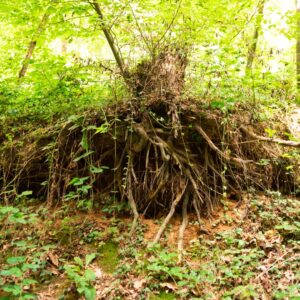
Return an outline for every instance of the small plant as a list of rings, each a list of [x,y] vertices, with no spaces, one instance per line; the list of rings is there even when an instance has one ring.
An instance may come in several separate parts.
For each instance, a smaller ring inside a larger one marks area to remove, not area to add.
[[[233,298],[229,296],[233,296],[235,300],[236,299],[245,299],[243,300],[250,299],[256,299],[259,295],[257,291],[257,287],[250,285],[242,286],[242,285],[236,287],[230,291],[225,293],[222,298],[222,299],[226,300],[230,300]]]
[[[114,198],[116,197],[110,197],[106,202],[102,210],[104,212],[110,215],[118,214],[122,212],[128,211],[130,208],[127,201],[126,202],[124,201],[119,202]]]
[[[79,256],[74,258],[75,265],[65,265],[64,268],[67,275],[71,282],[75,284],[78,293],[84,296],[86,300],[94,300],[96,296],[96,290],[93,286],[92,283],[96,280],[96,276],[93,270],[87,268],[90,263],[95,259],[97,255],[96,253],[93,253],[85,256],[85,263]]]
[[[30,214],[23,212],[17,207],[9,206],[0,206],[0,220],[3,226],[10,224],[11,225],[24,225],[29,224],[35,222],[36,218],[37,215],[32,213]]]
[[[70,200],[75,200],[77,204],[77,208],[84,210],[89,210],[91,209],[93,205],[93,201],[91,199],[87,199],[87,198],[89,191],[92,187],[90,184],[85,184],[85,182],[90,178],[88,177],[84,177],[80,178],[76,177],[69,182],[69,186],[73,186],[75,189],[75,191],[71,191],[67,194],[65,196],[65,200],[69,201]]]
[[[39,265],[34,263],[30,263],[26,262],[26,256],[14,256],[16,257],[11,257],[6,260],[7,266],[0,272],[1,280],[0,278],[1,285],[1,289],[5,292],[12,296],[17,297],[17,299],[35,299],[35,295],[28,292],[28,287],[37,283],[37,281],[33,279],[29,276],[29,271],[38,269]],[[3,286],[1,282],[5,282]]]

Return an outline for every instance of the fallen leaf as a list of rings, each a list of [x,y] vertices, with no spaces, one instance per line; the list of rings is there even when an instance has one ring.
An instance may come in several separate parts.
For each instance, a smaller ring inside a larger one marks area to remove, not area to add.
[[[136,280],[133,285],[134,287],[134,289],[139,290],[141,289],[146,281],[145,279],[139,279],[141,280]]]
[[[58,256],[55,254],[51,252],[50,253],[49,251],[48,256],[52,264],[57,267],[59,266]]]
[[[161,285],[160,283],[161,287],[167,288],[172,291],[174,291],[178,288],[173,284],[169,283],[161,283]]]

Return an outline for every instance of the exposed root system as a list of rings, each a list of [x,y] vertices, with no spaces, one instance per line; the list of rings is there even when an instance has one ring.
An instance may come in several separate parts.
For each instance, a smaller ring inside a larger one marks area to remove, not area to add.
[[[252,188],[261,190],[278,189],[284,192],[292,192],[295,187],[294,174],[286,168],[292,163],[280,155],[284,149],[279,144],[291,146],[289,141],[277,140],[262,137],[264,124],[252,124],[250,112],[238,107],[230,115],[204,108],[194,100],[180,100],[179,91],[174,95],[166,94],[155,97],[150,91],[156,91],[157,87],[149,90],[150,99],[146,101],[141,98],[106,108],[105,113],[89,112],[84,116],[71,118],[68,122],[23,137],[22,141],[4,144],[1,151],[0,178],[1,195],[6,201],[25,190],[32,190],[35,196],[43,198],[51,205],[70,199],[70,192],[75,200],[91,199],[95,202],[106,202],[112,199],[117,202],[128,201],[134,218],[131,230],[132,235],[138,222],[139,215],[148,216],[167,215],[153,241],[159,241],[174,212],[182,207],[183,223],[179,235],[179,242],[182,238],[186,224],[187,210],[195,211],[199,220],[203,213],[210,214],[215,204],[223,197],[231,196],[239,200],[242,191]],[[167,80],[175,83],[182,80],[183,70],[176,81],[166,76]],[[82,185],[74,183],[74,178],[85,178]],[[183,251],[180,243],[178,251]],[[175,71],[171,69],[173,77]],[[184,64],[179,64],[182,69]],[[168,61],[172,60],[167,56]]]
[[[169,212],[165,226],[183,197],[188,194],[188,209],[194,209],[198,216],[204,211],[209,213],[217,201],[224,196],[229,195],[239,198],[242,191],[251,187],[261,189],[278,189],[288,192],[294,190],[294,176],[285,169],[290,163],[287,159],[280,157],[280,146],[275,143],[266,142],[253,135],[253,130],[261,131],[258,125],[250,127],[249,116],[241,111],[225,116],[218,112],[201,109],[191,102],[177,102],[175,112],[165,101],[149,107],[136,103],[121,106],[117,109],[110,107],[105,115],[98,115],[91,111],[85,118],[72,118],[59,129],[39,132],[40,138],[28,135],[21,143],[6,144],[1,155],[1,179],[2,195],[8,199],[10,195],[26,190],[32,190],[37,197],[46,196],[50,205],[62,200],[75,187],[69,184],[73,178],[89,177],[85,183],[93,187],[86,196],[96,201],[103,201],[112,196],[119,201],[127,199],[134,215],[134,228],[139,214],[152,215]],[[173,113],[178,119],[175,125]],[[161,234],[154,239],[158,240]]]

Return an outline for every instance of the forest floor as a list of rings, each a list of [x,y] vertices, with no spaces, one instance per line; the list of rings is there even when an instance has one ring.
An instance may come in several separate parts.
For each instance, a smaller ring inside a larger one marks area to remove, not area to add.
[[[34,202],[26,208],[21,203],[17,206],[0,207],[1,232],[0,249],[0,299],[82,299],[132,299],[300,299],[300,201],[296,198],[283,196],[276,192],[268,192],[264,194],[244,194],[242,201],[223,200],[210,216],[202,217],[202,224],[198,225],[196,215],[190,213],[188,226],[185,232],[183,260],[178,261],[177,242],[181,219],[180,215],[174,216],[159,245],[151,242],[163,219],[142,219],[133,238],[128,237],[129,228],[132,220],[110,206],[99,208],[90,212],[80,212],[67,206],[62,206],[50,209],[45,206]]]

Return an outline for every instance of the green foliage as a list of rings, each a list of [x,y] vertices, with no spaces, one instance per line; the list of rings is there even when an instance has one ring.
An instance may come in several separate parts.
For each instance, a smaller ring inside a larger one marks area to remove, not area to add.
[[[251,75],[245,76],[245,67],[256,21],[257,1],[208,0],[199,2],[190,0],[182,2],[149,0],[145,1],[105,1],[100,3],[105,18],[104,23],[112,29],[118,45],[130,69],[134,69],[136,62],[165,50],[166,46],[187,49],[190,64],[186,73],[186,92],[212,103],[212,107],[230,111],[236,102],[260,102],[270,107],[282,108],[295,99],[295,75],[293,42],[296,36],[296,15],[292,10],[291,2],[287,8],[275,3],[266,6],[263,18],[263,24],[258,41],[256,57]],[[11,1],[3,0],[0,5],[1,40],[0,45],[3,54],[0,59],[1,72],[0,83],[0,120],[7,125],[7,119],[12,120],[25,119],[31,122],[50,122],[62,116],[66,117],[89,107],[100,107],[110,101],[115,101],[126,96],[124,84],[115,71],[115,65],[111,61],[113,57],[100,27],[98,17],[92,7],[85,1],[65,1],[61,2],[41,0],[36,1],[20,0],[16,6]],[[25,57],[30,40],[36,38],[37,45],[31,58],[28,71],[22,80],[18,80],[17,76]],[[40,33],[38,28],[45,12],[50,16]],[[95,130],[99,133],[106,132],[108,124],[104,124]],[[280,23],[274,16],[281,15]],[[269,37],[278,38],[274,43]],[[281,41],[287,44],[282,48]]]
[[[0,221],[2,222],[1,226],[5,226],[9,224],[16,225],[24,225],[32,223],[36,220],[36,214],[32,213],[29,214],[25,212],[22,212],[18,207],[10,206],[0,206]]]
[[[107,166],[90,164],[95,150],[90,148],[89,140],[91,136],[110,133],[113,129],[111,120],[86,128],[81,112],[91,108],[101,110],[103,105],[132,97],[120,75],[102,30],[102,25],[109,26],[128,68],[133,71],[137,64],[145,58],[150,58],[169,48],[175,48],[187,55],[189,61],[185,79],[185,96],[203,100],[207,106],[221,111],[226,117],[230,112],[250,104],[253,108],[253,122],[266,120],[277,111],[282,116],[296,97],[294,50],[297,15],[293,7],[285,9],[278,1],[268,3],[262,16],[256,16],[258,1],[240,0],[162,1],[156,0],[134,1],[99,1],[105,18],[102,24],[88,1],[4,0],[0,4],[0,50],[0,142],[18,142],[23,134],[39,128],[47,128],[47,124],[61,120],[60,124],[66,121],[79,131],[82,151],[72,157],[74,163],[85,164],[90,173],[72,178],[68,184],[62,212],[57,213],[66,216],[73,201],[78,209],[90,211],[94,204],[90,197],[96,175],[106,172]],[[192,268],[184,262],[179,265],[175,251],[155,246],[146,250],[139,251],[144,242],[140,231],[134,245],[121,250],[126,262],[119,264],[118,240],[122,240],[120,226],[114,224],[105,230],[96,229],[80,232],[72,217],[65,217],[55,232],[37,226],[37,222],[49,218],[27,208],[31,198],[32,191],[24,191],[14,199],[19,206],[0,206],[0,239],[1,253],[0,289],[9,297],[17,299],[33,299],[35,286],[52,276],[46,268],[52,238],[62,247],[67,246],[76,238],[99,251],[99,263],[105,271],[112,273],[116,268],[120,276],[132,272],[140,276],[145,276],[150,290],[155,291],[166,288],[161,283],[166,283],[182,298],[191,296],[196,291],[214,299],[222,295],[223,299],[249,299],[258,297],[265,289],[257,276],[263,272],[272,278],[273,287],[268,296],[277,299],[299,299],[299,259],[288,255],[299,246],[300,226],[299,204],[295,199],[282,197],[279,193],[268,193],[272,200],[263,203],[259,198],[252,199],[248,206],[251,211],[246,221],[250,224],[246,231],[238,223],[235,229],[217,233],[212,237],[195,241],[188,253],[191,258],[202,262]],[[70,265],[68,252],[65,257],[65,273],[75,285],[78,293],[88,299],[95,299],[95,274],[87,267],[96,258],[95,254],[86,255],[84,260],[77,256]],[[253,68],[249,74],[245,72],[250,45],[253,40],[254,28],[258,17],[263,19],[258,38]],[[114,197],[108,197],[102,211],[109,215],[129,211],[128,202],[119,202]],[[36,44],[25,78],[17,78],[29,45],[34,40]],[[268,125],[264,132],[271,138],[287,134]],[[284,284],[280,280],[286,271],[292,272],[294,281]],[[297,161],[300,157],[298,151],[289,151],[282,156]],[[150,115],[164,126],[167,118],[154,114]],[[41,20],[46,13],[49,18],[44,28],[40,28]],[[235,220],[228,215],[224,219],[227,225],[233,225]],[[275,265],[270,253],[281,256],[285,254]],[[271,161],[262,157],[258,164],[267,166]],[[295,165],[284,166],[286,172],[292,172]],[[0,184],[4,183],[5,174],[0,174]],[[195,135],[195,142],[202,144],[200,137]],[[40,236],[46,236],[45,241],[39,241]]]
[[[87,176],[87,177],[78,178],[76,177],[72,179],[69,183],[69,185],[75,187],[75,191],[71,191],[67,194],[65,195],[64,200],[66,201],[75,200],[76,202],[77,208],[84,210],[89,210],[91,209],[93,205],[93,201],[90,199],[88,199],[89,191],[92,187],[90,184],[85,184],[85,182],[91,178]]]
[[[30,228],[34,226],[37,221],[37,213],[31,213],[26,209],[20,209],[19,207],[7,206],[0,206],[0,219],[1,223],[0,232],[1,239],[0,246],[3,248],[2,253],[3,257],[0,258],[0,263],[1,267],[0,274],[0,290],[11,299],[36,299],[33,289],[39,282],[45,279],[43,271],[47,263],[46,254],[49,250],[55,248],[52,244],[39,246],[35,234],[26,236],[26,232],[30,233]],[[23,192],[22,197],[31,194],[29,193]],[[35,252],[31,250],[35,248]]]
[[[15,257],[9,257],[6,261],[7,265],[0,273],[0,275],[7,283],[1,286],[1,289],[8,294],[12,295],[18,299],[34,299],[36,298],[34,294],[27,292],[27,289],[23,288],[39,283],[37,281],[29,277],[28,276],[29,271],[36,271],[40,267],[38,264],[26,262],[27,258],[24,256],[17,256]]]
[[[96,291],[92,284],[96,280],[96,276],[93,270],[87,268],[90,263],[95,259],[97,255],[96,253],[86,255],[84,263],[81,258],[77,257],[74,258],[75,265],[65,265],[64,268],[66,273],[68,277],[76,286],[77,290],[79,294],[84,296],[86,300],[94,300],[96,297]]]

